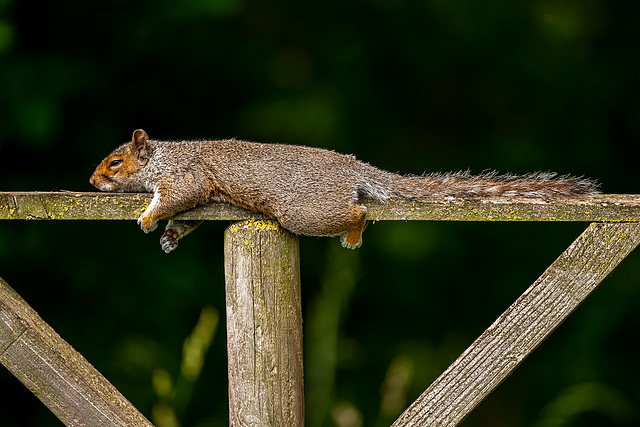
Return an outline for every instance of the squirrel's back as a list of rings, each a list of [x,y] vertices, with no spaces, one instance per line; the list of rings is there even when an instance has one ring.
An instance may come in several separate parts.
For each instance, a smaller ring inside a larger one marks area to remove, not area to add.
[[[506,174],[502,175],[492,171],[474,175],[469,172],[432,173],[421,175],[402,175],[385,171],[359,160],[355,156],[342,154],[326,149],[305,146],[269,143],[257,143],[232,139],[199,143],[212,145],[206,152],[215,152],[216,169],[222,168],[223,164],[234,164],[233,168],[223,168],[220,174],[227,177],[229,182],[239,183],[242,187],[251,186],[260,187],[261,191],[270,192],[277,183],[278,194],[284,190],[303,193],[307,197],[312,190],[319,189],[320,193],[331,194],[332,189],[348,189],[354,199],[370,199],[384,201],[391,197],[415,198],[420,197],[464,196],[490,196],[548,198],[595,194],[599,192],[597,183],[589,179],[550,172],[539,172],[521,175]]]

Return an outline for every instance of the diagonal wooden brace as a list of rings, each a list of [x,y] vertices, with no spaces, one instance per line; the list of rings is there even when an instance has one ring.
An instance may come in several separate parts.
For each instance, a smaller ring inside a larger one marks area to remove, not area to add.
[[[640,223],[592,223],[524,293],[442,374],[427,389],[396,421],[393,426],[456,426],[503,381],[517,368],[519,364],[541,344],[587,297],[640,242]]]
[[[0,278],[0,362],[30,390],[67,426],[114,426],[123,427],[152,425],[132,404],[79,353],[58,335],[5,281]]]

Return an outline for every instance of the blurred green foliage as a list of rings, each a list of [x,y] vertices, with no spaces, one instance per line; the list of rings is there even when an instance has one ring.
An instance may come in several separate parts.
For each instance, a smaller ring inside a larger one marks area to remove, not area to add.
[[[546,169],[598,179],[606,193],[640,193],[637,165],[640,148],[639,33],[640,3],[589,0],[533,1],[404,0],[300,1],[285,0],[91,1],[0,0],[0,190],[92,190],[87,179],[101,158],[140,127],[157,139],[234,137],[320,146],[350,153],[385,169],[410,173],[439,170],[492,169],[519,173]],[[584,228],[582,224],[395,223],[370,224],[358,252],[343,251],[335,239],[301,238],[308,426],[386,426],[542,272]],[[222,253],[223,223],[207,223],[168,256],[160,251],[156,234],[147,237],[131,222],[0,222],[0,275],[143,412],[159,426],[215,426],[228,424]],[[635,425],[640,424],[636,332],[640,326],[640,259],[633,253],[588,301],[464,422],[468,426]],[[59,425],[50,412],[3,368],[0,372],[2,424],[8,426]],[[183,368],[189,356],[196,371]]]

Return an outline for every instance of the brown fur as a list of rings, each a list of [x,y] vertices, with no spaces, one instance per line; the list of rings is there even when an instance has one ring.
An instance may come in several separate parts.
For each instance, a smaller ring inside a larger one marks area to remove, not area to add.
[[[361,203],[362,199],[386,200],[391,197],[477,196],[514,196],[549,198],[596,193],[598,187],[589,180],[566,176],[559,177],[551,173],[539,173],[521,176],[501,175],[487,173],[475,176],[465,173],[431,174],[420,176],[403,176],[380,170],[351,156],[324,149],[291,145],[257,143],[235,140],[197,141],[151,141],[143,130],[135,130],[131,142],[117,148],[98,165],[89,182],[102,191],[133,192],[154,192],[154,199],[137,222],[146,233],[155,229],[158,221],[212,200],[223,200],[277,219],[283,227],[297,234],[320,236],[340,235],[343,247],[359,248],[366,219],[366,209]],[[167,253],[175,248],[178,240],[196,227],[200,222],[170,222],[161,240],[162,247]]]

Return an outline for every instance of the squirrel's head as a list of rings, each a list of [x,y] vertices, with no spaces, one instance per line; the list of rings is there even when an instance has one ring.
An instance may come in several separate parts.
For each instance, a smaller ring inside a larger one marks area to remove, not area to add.
[[[104,159],[97,167],[90,179],[90,183],[101,191],[116,192],[124,192],[147,191],[136,176],[139,170],[143,168],[147,163],[149,159],[149,141],[148,136],[144,130],[140,129],[133,132],[132,142],[124,144],[116,149]]]

